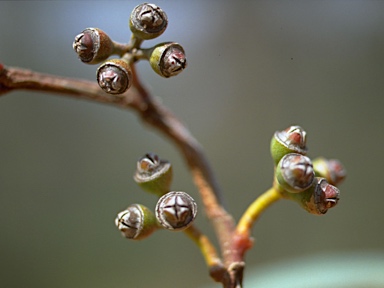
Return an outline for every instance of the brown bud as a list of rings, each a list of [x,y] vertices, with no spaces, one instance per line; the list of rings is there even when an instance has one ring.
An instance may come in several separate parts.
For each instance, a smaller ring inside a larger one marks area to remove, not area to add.
[[[315,206],[319,214],[325,214],[328,210],[329,209],[335,207],[338,202],[340,194],[340,193],[339,189],[332,185],[327,182],[324,178],[320,178],[317,183],[317,184],[314,195],[314,200]]]
[[[110,56],[111,56],[114,50],[114,45],[112,41],[107,34],[103,31],[97,28],[87,28],[81,33],[75,37],[75,41],[73,43],[73,48],[78,55],[81,61],[87,64],[96,64],[101,62],[105,60]]]
[[[157,203],[155,210],[156,217],[162,226],[170,230],[183,230],[187,228],[191,225],[195,218],[197,213],[197,204],[191,196],[184,192],[169,192],[160,198]]]
[[[340,192],[338,188],[328,183],[325,178],[320,178],[316,177],[311,187],[301,193],[291,193],[283,192],[283,197],[292,200],[296,202],[302,207],[310,213],[316,215],[322,215],[326,213],[328,209],[332,208],[336,206],[339,200]]]
[[[132,12],[130,17],[129,26],[134,35],[139,38],[146,40],[155,38],[159,36],[164,32],[168,25],[168,21],[166,13],[159,7],[154,4],[144,3],[135,7]]]
[[[112,59],[105,62],[98,68],[97,73],[97,80],[100,87],[106,92],[110,94],[121,94],[125,92],[131,86],[132,82],[132,72],[130,67],[128,63],[121,59]]]

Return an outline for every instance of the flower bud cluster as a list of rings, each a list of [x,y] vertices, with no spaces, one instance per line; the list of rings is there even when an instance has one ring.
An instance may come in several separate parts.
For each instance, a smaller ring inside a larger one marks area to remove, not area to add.
[[[169,190],[172,178],[172,165],[166,160],[162,160],[155,154],[151,153],[147,153],[137,161],[137,168],[133,178],[143,189],[159,196],[154,213],[148,208],[140,204],[133,204],[118,214],[115,220],[115,224],[121,232],[123,236],[129,239],[140,240],[147,237],[160,228],[176,231],[184,230],[191,226],[197,215],[197,205],[194,199],[186,192],[176,191],[167,192],[171,190]]]
[[[324,214],[338,203],[340,193],[339,189],[335,186],[342,182],[346,175],[345,170],[342,165],[338,160],[328,160],[324,158],[318,158],[312,162],[306,155],[307,151],[306,140],[306,132],[299,126],[292,126],[282,131],[277,131],[271,141],[271,154],[275,164],[275,185],[285,198],[293,200],[299,203],[304,209],[313,214],[318,215]]]
[[[168,25],[168,18],[165,12],[155,4],[144,3],[135,7],[130,15],[129,23],[129,27],[132,33],[130,42],[126,44],[120,44],[113,41],[110,38],[105,32],[97,28],[87,28],[74,38],[73,48],[82,62],[88,64],[98,64],[102,63],[97,70],[97,80],[100,87],[106,92],[110,94],[118,95],[122,94],[130,88],[133,82],[133,78],[131,66],[137,61],[143,59],[149,61],[152,68],[159,75],[166,78],[178,75],[181,72],[187,67],[187,63],[183,47],[177,43],[173,42],[160,43],[151,48],[141,48],[141,43],[145,40],[153,39],[161,35],[166,29]],[[107,59],[113,55],[119,55],[118,59]]]

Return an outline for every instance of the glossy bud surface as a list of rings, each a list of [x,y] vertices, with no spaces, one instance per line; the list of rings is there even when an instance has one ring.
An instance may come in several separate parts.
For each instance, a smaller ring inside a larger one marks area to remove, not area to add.
[[[105,62],[98,68],[97,73],[97,80],[100,87],[106,92],[110,94],[121,94],[128,90],[132,83],[132,72],[127,62],[121,59],[112,59]]]
[[[119,213],[118,214],[115,220],[115,225],[121,232],[123,236],[129,239],[139,240],[144,238],[148,236],[154,232],[158,227],[155,216],[153,214],[148,208],[142,205],[138,204],[133,204],[129,206],[128,205],[127,209]]]
[[[166,14],[161,8],[154,4],[144,3],[135,7],[132,12],[130,17],[129,26],[134,35],[139,38],[146,40],[155,38],[159,36],[166,30],[168,23],[168,19]]]
[[[191,225],[195,218],[197,213],[197,204],[191,196],[184,192],[169,192],[160,198],[157,204],[155,209],[156,217],[162,226],[170,230],[182,230],[187,228]]]
[[[75,37],[75,41],[73,43],[73,48],[78,55],[80,60],[84,63],[89,64],[96,64],[101,62],[107,59],[112,54],[114,49],[114,45],[112,41],[107,34],[103,31],[97,28],[87,28],[81,33]]]
[[[276,177],[278,182],[282,188],[291,193],[299,193],[305,190],[311,186],[315,176],[311,160],[307,157],[300,154],[294,153],[289,153],[282,158],[277,166],[276,171]]]
[[[284,130],[275,132],[271,142],[271,155],[276,165],[283,156],[289,153],[296,153],[306,155],[307,151],[306,142],[306,132],[299,126],[291,126]]]
[[[168,43],[162,43],[156,46],[153,50],[150,57],[150,64],[152,68],[155,72],[161,76],[166,78],[175,76],[182,72],[187,66],[187,62],[184,50],[182,46],[177,43],[170,42]]]

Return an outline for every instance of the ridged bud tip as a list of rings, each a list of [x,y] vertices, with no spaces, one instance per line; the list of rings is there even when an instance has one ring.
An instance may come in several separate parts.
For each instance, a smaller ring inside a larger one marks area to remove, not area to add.
[[[346,177],[346,171],[344,167],[340,161],[336,159],[326,159],[322,157],[320,157],[313,160],[313,164],[315,172],[317,176],[325,178],[328,182],[328,183],[332,185],[336,185],[336,186],[342,183]]]
[[[135,7],[132,12],[130,17],[129,26],[132,32],[137,37],[146,40],[155,38],[159,36],[166,30],[168,23],[168,19],[166,14],[161,8],[154,4],[144,3]]]
[[[300,154],[295,153],[291,153],[286,155],[282,158],[277,166],[276,171],[276,177],[277,181],[283,189],[291,193],[299,193],[307,189],[311,186],[315,176],[311,160],[307,157]]]
[[[121,232],[123,236],[129,239],[139,240],[144,238],[148,236],[154,232],[158,227],[155,216],[153,214],[149,209],[142,205],[138,204],[133,204],[129,206],[128,205],[127,209],[119,213],[118,214],[115,220],[115,224]]]
[[[339,200],[340,196],[340,192],[338,188],[330,184],[323,178],[316,177],[311,187],[301,193],[287,193],[283,194],[283,196],[296,202],[307,211],[312,214],[317,215],[322,215],[326,213],[328,209],[332,208],[336,206]]]
[[[171,42],[167,43],[162,43],[153,48],[150,58],[150,64],[153,70],[158,74],[163,77],[167,78],[175,76],[182,72],[187,66],[187,62],[184,50],[182,46],[177,43]]]
[[[101,62],[107,59],[112,54],[114,49],[114,45],[112,41],[107,34],[103,31],[97,28],[87,28],[81,33],[75,37],[73,44],[73,48],[78,55],[79,59],[83,62],[87,64],[96,64]]]
[[[146,174],[153,174],[159,170],[160,170],[161,166],[160,167],[161,161],[159,157],[159,156],[153,153],[148,153],[141,158],[140,158],[138,162],[137,163],[137,172],[141,174],[141,175]]]
[[[98,68],[97,73],[97,80],[100,87],[106,92],[110,94],[121,94],[128,90],[132,83],[132,72],[127,62],[121,59],[112,59],[105,62]]]
[[[328,209],[335,207],[339,201],[340,193],[339,189],[332,185],[327,182],[326,179],[323,178],[319,179],[315,192],[314,199],[314,201],[317,209],[319,213],[324,214],[328,211]]]
[[[197,204],[191,196],[184,192],[177,192],[173,191],[166,194],[161,197],[158,201],[155,210],[156,218],[164,228],[171,230],[183,230],[187,228],[191,225],[195,218],[197,213]]]
[[[155,194],[161,196],[168,192],[172,181],[173,175],[172,167],[171,163],[166,160],[160,159],[159,156],[153,153],[147,153],[141,158],[137,162],[137,167],[136,171],[134,175],[134,179],[143,189],[147,191]]]
[[[276,165],[283,156],[289,153],[296,153],[306,155],[307,151],[306,142],[306,132],[299,126],[291,126],[286,129],[282,131],[277,131],[272,139],[271,144],[271,154],[274,161]]]

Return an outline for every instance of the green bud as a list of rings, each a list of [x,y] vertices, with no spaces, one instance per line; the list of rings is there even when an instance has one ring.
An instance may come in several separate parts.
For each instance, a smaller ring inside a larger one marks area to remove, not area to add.
[[[129,206],[128,205],[127,209],[119,213],[118,214],[115,220],[115,224],[121,232],[123,236],[129,239],[138,240],[144,239],[150,235],[159,228],[159,226],[155,216],[148,208],[142,205],[138,204],[133,204]]]
[[[96,64],[101,62],[105,60],[113,54],[114,48],[114,43],[105,32],[97,28],[87,28],[81,33],[75,37],[75,41],[73,43],[73,48],[78,55],[79,59],[84,63],[89,64]]]
[[[150,65],[155,72],[161,76],[167,78],[178,75],[180,73],[187,67],[187,62],[184,50],[182,46],[177,43],[173,42],[168,42],[159,44],[152,48],[144,52],[149,56]]]
[[[134,175],[134,179],[143,189],[147,191],[155,194],[161,196],[170,191],[170,187],[172,180],[173,175],[172,170],[172,165],[168,161],[160,159],[157,154],[148,153],[137,161],[137,167],[136,171]]]
[[[274,136],[271,141],[271,154],[274,161],[275,165],[277,165],[283,156],[289,153],[296,153],[306,155],[307,151],[306,142],[306,132],[299,126],[291,126],[286,129],[282,131],[275,132]]]
[[[311,186],[315,176],[311,160],[307,157],[300,154],[294,153],[289,153],[284,156],[279,162],[276,168],[275,175],[277,182],[283,190],[292,193],[299,193],[307,189]]]
[[[322,157],[319,157],[313,160],[313,164],[316,176],[322,177],[326,179],[327,180],[329,184],[337,186],[338,185],[345,179],[346,175],[346,171],[342,164],[339,160],[335,159],[326,159]]]
[[[129,89],[132,84],[132,79],[133,77],[131,69],[127,61],[123,59],[110,59],[100,65],[97,71],[97,80],[100,87],[106,92],[110,94],[120,94],[124,93],[128,89]]]
[[[195,218],[197,213],[197,204],[191,196],[184,192],[174,192],[174,191],[166,194],[161,197],[158,201],[155,209],[156,217],[159,222],[164,228],[175,231],[178,230],[183,230],[187,228],[191,225]]]
[[[336,206],[339,200],[340,192],[338,188],[328,183],[326,179],[317,177],[309,188],[301,193],[293,193],[283,192],[282,195],[286,198],[292,200],[296,202],[303,208],[310,213],[316,215],[322,215],[326,213],[328,209],[332,208]]]
[[[132,12],[130,17],[129,24],[130,29],[135,36],[144,40],[153,39],[159,36],[164,32],[167,27],[168,23],[168,19],[166,13],[159,7],[154,4],[143,3],[135,7]]]

